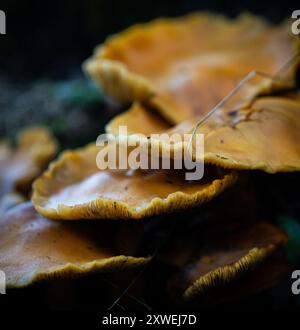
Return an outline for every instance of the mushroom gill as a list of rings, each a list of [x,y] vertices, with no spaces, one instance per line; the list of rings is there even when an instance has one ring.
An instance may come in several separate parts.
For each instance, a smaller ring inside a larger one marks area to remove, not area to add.
[[[125,219],[132,218],[137,219],[188,208],[200,205],[210,200],[235,182],[237,176],[235,172],[212,167],[206,169],[204,176],[201,180],[189,182],[185,180],[185,174],[183,170],[100,170],[96,163],[97,155],[102,148],[93,145],[74,151],[63,152],[59,159],[51,164],[50,168],[39,177],[34,183],[32,201],[36,210],[44,216],[53,219]]]

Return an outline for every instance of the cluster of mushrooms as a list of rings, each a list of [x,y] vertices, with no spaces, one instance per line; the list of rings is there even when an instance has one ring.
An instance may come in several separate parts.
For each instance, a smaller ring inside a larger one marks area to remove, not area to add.
[[[226,300],[233,297],[246,295],[272,286],[285,276],[287,268],[283,247],[287,240],[286,234],[267,219],[257,219],[255,209],[256,202],[251,180],[252,172],[263,171],[270,174],[300,170],[300,94],[297,90],[295,81],[299,57],[295,56],[300,49],[299,39],[291,34],[289,24],[272,25],[255,16],[244,14],[235,19],[206,13],[197,13],[177,19],[159,19],[144,25],[136,25],[110,38],[96,49],[93,55],[83,65],[84,70],[101,88],[108,99],[120,104],[129,105],[129,109],[113,118],[106,126],[107,133],[118,134],[119,125],[127,126],[128,132],[138,138],[138,132],[148,136],[153,133],[191,133],[199,121],[234,89],[248,73],[257,72],[228,101],[198,127],[198,131],[204,134],[204,176],[201,180],[186,182],[183,170],[168,169],[124,171],[118,170],[99,170],[96,164],[96,157],[100,147],[93,143],[75,151],[65,151],[45,169],[57,152],[57,143],[52,135],[43,128],[28,129],[21,132],[15,150],[4,141],[0,144],[0,208],[0,269],[5,272],[8,289],[26,287],[36,282],[75,277],[94,273],[119,274],[122,278],[129,270],[144,271],[156,259],[151,271],[156,273],[156,281],[160,281],[160,269],[170,266],[172,270],[161,281],[168,299],[180,304]],[[157,139],[156,145],[162,149],[167,142]],[[196,150],[192,145],[191,155],[196,158]]]

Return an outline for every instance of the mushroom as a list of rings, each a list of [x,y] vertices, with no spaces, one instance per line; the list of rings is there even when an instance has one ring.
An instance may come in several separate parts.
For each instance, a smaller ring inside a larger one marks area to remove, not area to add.
[[[153,111],[150,111],[141,104],[139,102],[135,102],[130,108],[130,109],[116,116],[106,125],[105,129],[107,133],[118,135],[119,131],[119,126],[126,126],[128,134],[141,133],[148,136],[151,134],[163,132],[171,128],[171,125],[167,123],[164,119]]]
[[[191,220],[187,227],[180,226],[177,229],[173,239],[159,257],[162,262],[176,267],[177,271],[173,272],[168,282],[169,290],[173,298],[182,302],[196,300],[205,297],[206,301],[211,295],[218,296],[224,291],[224,287],[233,285],[236,281],[241,280],[241,285],[246,285],[243,279],[248,277],[250,278],[254,277],[253,272],[267,264],[270,266],[274,261],[270,262],[268,261],[281,250],[282,246],[286,243],[287,239],[286,235],[277,227],[267,222],[249,222],[241,223],[229,219],[221,224],[219,220],[196,222]],[[281,255],[279,260],[283,260],[285,266],[276,278],[281,279],[285,272],[287,263]],[[259,281],[264,288],[268,284],[263,281]],[[238,283],[236,290],[238,293]],[[275,261],[278,260],[276,256]]]
[[[299,93],[285,95],[257,97],[250,106],[238,108],[234,111],[223,108],[214,114],[197,129],[197,133],[204,133],[204,162],[225,168],[234,169],[262,170],[269,173],[299,171],[300,167],[300,100]],[[161,131],[161,126],[156,125],[154,121],[148,121],[147,132],[172,134],[177,133],[183,135],[192,133],[199,118],[194,118],[186,121],[165,131]],[[120,125],[127,123],[129,133],[144,133],[142,120],[138,126],[136,114],[130,110],[125,114],[121,114],[108,126],[117,134],[115,121]],[[151,138],[151,144],[159,149],[166,148],[174,150],[174,146],[170,145],[158,136]],[[133,137],[136,143],[143,145],[143,141],[138,134],[134,134]],[[147,115],[142,115],[141,119],[147,118],[152,115],[150,110],[144,107],[143,112],[148,111]],[[180,148],[189,146],[187,142],[186,145],[179,145]]]
[[[229,93],[241,79],[254,70],[263,72],[270,75],[275,74],[294,55],[295,49],[299,50],[300,44],[297,38],[289,33],[290,28],[289,24],[274,26],[255,16],[248,14],[244,14],[233,20],[222,16],[205,13],[199,13],[190,15],[177,19],[160,19],[147,24],[136,25],[121,33],[108,39],[104,44],[97,47],[93,56],[85,62],[84,69],[90,77],[96,81],[107,95],[115,100],[122,102],[142,101],[153,107],[160,112],[162,116],[172,124],[176,124],[200,114],[205,114]],[[248,82],[236,97],[236,102],[240,101],[247,102],[260,93],[266,93],[272,90],[287,87],[291,87],[294,83],[297,61],[293,62],[290,69],[285,72],[281,78],[276,80],[255,78]]]
[[[33,128],[25,129],[19,133],[17,140],[17,145],[14,150],[7,141],[3,140],[0,144],[0,214],[10,207],[24,200],[28,195],[31,189],[31,184],[41,173],[49,162],[54,156],[57,150],[57,144],[54,138],[46,128],[37,127]]]
[[[269,222],[255,220],[251,189],[245,185],[246,197],[240,191],[232,197],[233,189],[228,191],[229,200],[218,198],[208,208],[196,209],[220,194],[226,189],[246,178],[245,172],[240,176],[235,170],[262,170],[269,173],[300,170],[300,99],[298,93],[264,97],[259,95],[294,86],[298,58],[278,79],[269,79],[294,53],[294,48],[299,48],[299,41],[288,34],[288,24],[273,26],[252,15],[242,15],[235,20],[205,13],[191,15],[178,19],[161,19],[145,25],[138,25],[106,41],[84,65],[86,72],[101,86],[107,95],[121,102],[134,102],[129,110],[113,119],[106,127],[107,132],[117,134],[119,126],[126,125],[132,141],[145,142],[137,133],[143,133],[160,150],[171,149],[170,155],[183,154],[189,143],[168,143],[159,137],[150,137],[151,133],[190,134],[207,113],[234,88],[243,77],[254,70],[266,72],[265,78],[254,77],[232,100],[235,107],[223,108],[203,122],[197,131],[205,135],[204,161],[206,165],[204,179],[190,182],[185,179],[183,170],[168,169],[124,170],[99,169],[96,163],[98,153],[108,147],[90,145],[74,151],[64,151],[39,178],[38,176],[56,152],[57,144],[48,132],[40,128],[24,131],[21,135],[15,152],[5,143],[0,144],[1,193],[4,197],[0,225],[0,269],[5,272],[8,288],[18,288],[49,279],[77,277],[97,272],[114,273],[144,267],[157,257],[160,264],[174,269],[167,282],[170,295],[179,303],[218,297],[224,293],[228,296],[253,290],[254,282],[261,289],[277,282],[286,271],[285,258],[281,252],[287,238],[279,228]],[[177,211],[170,218],[176,229],[166,240],[168,244],[152,253],[145,253],[142,248],[161,223],[159,218],[149,218]],[[14,193],[28,195],[34,178],[32,202],[10,207],[20,201]],[[192,142],[190,150],[194,159],[199,160]],[[273,272],[276,261],[283,263],[278,272]],[[259,279],[263,271],[268,272],[268,281]],[[228,206],[237,198],[239,202],[232,211]],[[143,219],[147,217],[147,221],[129,222],[124,219]],[[152,148],[147,148],[145,153],[151,153]],[[179,224],[178,219],[189,220]]]
[[[206,169],[204,176],[201,181],[186,182],[183,170],[130,170],[126,171],[114,170],[100,170],[96,164],[97,155],[101,148],[93,145],[74,151],[63,152],[59,159],[51,164],[50,168],[39,177],[33,184],[33,191],[32,202],[37,211],[44,216],[53,219],[125,219],[132,218],[137,219],[188,208],[202,204],[210,200],[235,182],[237,176],[235,172],[212,167]]]
[[[117,228],[111,228],[111,223],[96,223],[78,222],[74,223],[54,222],[43,217],[35,211],[30,202],[27,202],[16,206],[5,213],[0,220],[0,268],[6,275],[6,283],[8,288],[15,288],[24,287],[36,282],[58,278],[67,278],[89,274],[93,272],[115,272],[143,266],[150,261],[150,257],[141,257],[125,256],[115,246],[114,234],[118,232]],[[134,234],[132,238],[127,232],[129,240],[134,239]]]
[[[197,290],[194,286],[200,285],[195,283],[188,288],[192,291],[186,290],[185,295],[179,297],[175,295],[181,293],[179,282],[183,281],[181,272],[176,273],[168,282],[168,289],[170,294],[177,303],[194,306],[195,304],[207,307],[213,304],[218,304],[232,301],[255,295],[275,287],[281,283],[288,276],[290,269],[289,263],[281,248],[278,248],[278,251],[274,251],[271,255],[267,256],[262,262],[257,261],[257,265],[254,265],[253,269],[245,267],[236,278],[219,285],[208,287],[206,291]],[[224,269],[220,269],[220,273],[225,272],[219,277],[220,283],[221,283],[221,277],[225,276],[226,266]],[[199,273],[199,279],[202,277]]]

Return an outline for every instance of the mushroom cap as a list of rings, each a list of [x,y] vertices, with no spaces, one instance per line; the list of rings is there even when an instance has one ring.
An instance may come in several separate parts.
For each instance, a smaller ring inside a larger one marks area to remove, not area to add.
[[[78,222],[74,223],[54,222],[43,217],[35,211],[30,202],[19,205],[6,212],[0,220],[0,269],[6,273],[6,283],[8,288],[14,288],[23,287],[39,281],[48,280],[55,278],[67,278],[91,273],[96,271],[107,272],[142,266],[150,261],[150,257],[135,257],[122,255],[122,251],[118,251],[115,246],[114,236],[116,231],[109,228],[107,223],[96,224]]]
[[[249,14],[242,14],[236,19],[229,19],[222,16],[205,13],[197,13],[176,19],[159,19],[149,23],[136,25],[121,33],[108,39],[104,44],[97,47],[93,56],[84,63],[84,69],[91,78],[97,82],[108,96],[120,102],[131,102],[135,100],[146,102],[158,110],[166,120],[173,124],[177,124],[196,115],[207,113],[235,87],[239,81],[251,71],[255,70],[273,75],[299,50],[300,44],[298,39],[290,34],[290,25],[286,23],[276,26],[271,25],[260,18]],[[248,102],[257,94],[293,85],[298,62],[296,60],[283,76],[281,81],[273,82],[269,79],[253,79],[236,95],[236,101]]]
[[[139,102],[135,102],[130,108],[130,109],[122,113],[117,115],[106,125],[105,129],[107,133],[117,135],[119,132],[119,127],[123,126],[127,128],[128,134],[141,133],[145,135],[149,136],[150,134],[164,132],[172,127],[160,116],[152,111],[150,111],[141,104]]]
[[[270,173],[296,171],[300,170],[300,99],[294,100],[283,97],[262,97],[253,102],[251,107],[239,111],[236,118],[230,119],[228,124],[228,116],[224,110],[223,119],[219,124],[217,119],[212,119],[211,123],[204,124],[203,130],[212,131],[205,137],[205,157],[207,162],[222,166],[227,168],[246,169],[259,169]]]
[[[26,201],[26,199],[23,195],[18,193],[13,192],[11,193],[7,193],[0,197],[0,215],[4,214],[7,210],[16,205]]]
[[[203,178],[198,181],[186,182],[183,170],[130,170],[126,171],[116,170],[99,170],[96,164],[97,153],[102,149],[92,144],[82,149],[64,152],[57,161],[53,162],[48,170],[34,182],[32,201],[37,211],[46,217],[53,219],[123,219],[132,218],[136,219],[192,207],[205,203],[220,193],[235,182],[238,175],[234,172],[213,167],[207,168]]]
[[[51,133],[47,129],[39,127],[25,129],[19,133],[17,140],[17,145],[15,150],[11,148],[7,141],[3,141],[0,145],[0,195],[4,195],[13,192],[18,192],[27,195],[30,189],[33,180],[37,178],[48,164],[50,160],[54,157],[57,150],[57,143]]]
[[[234,169],[262,170],[269,173],[296,171],[300,170],[300,97],[298,92],[288,96],[262,96],[255,99],[250,106],[238,108],[233,111],[224,108],[219,110],[198,128],[197,133],[204,133],[204,162],[225,168]],[[147,134],[151,129],[153,133],[186,134],[191,134],[195,125],[199,118],[190,119],[163,132],[161,130],[161,126],[157,126],[154,121],[148,121],[147,132],[143,132],[144,120],[138,125],[133,117],[138,118],[134,113],[130,114],[131,109],[125,114],[121,114],[115,121],[122,125],[127,123],[128,131],[132,133],[142,133]],[[165,140],[155,137],[150,140],[156,149],[169,148],[173,151],[176,146],[181,148],[185,145],[172,146]],[[148,111],[147,115],[140,116],[141,121],[152,116],[151,111],[144,107],[143,112]],[[131,139],[140,140],[139,134],[131,135]],[[109,127],[114,127],[114,133],[118,133],[113,124]],[[194,149],[193,156],[197,155]],[[142,105],[135,109],[141,109]],[[139,141],[143,145],[143,140]]]
[[[160,256],[163,262],[178,266],[178,270],[169,281],[169,288],[173,295],[182,300],[189,301],[213,294],[227,286],[231,285],[240,279],[253,277],[253,275],[247,275],[262,266],[280,250],[287,240],[287,236],[277,227],[267,222],[244,223],[232,223],[204,226],[198,225],[198,228],[193,226],[193,232],[183,229],[175,236],[174,242],[169,245],[167,250]],[[242,285],[247,286],[247,282]]]

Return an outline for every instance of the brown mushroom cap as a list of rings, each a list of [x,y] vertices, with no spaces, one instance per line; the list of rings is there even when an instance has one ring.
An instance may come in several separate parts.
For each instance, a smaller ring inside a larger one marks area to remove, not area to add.
[[[7,210],[16,205],[26,201],[26,198],[22,195],[18,193],[14,193],[14,192],[12,193],[8,193],[4,195],[0,198],[0,215],[4,214]]]
[[[115,171],[107,170],[99,170],[96,164],[96,157],[101,148],[91,145],[77,151],[63,153],[59,159],[51,164],[50,168],[39,178],[35,182],[33,186],[33,195],[32,199],[34,206],[39,213],[51,219],[98,219],[105,218],[114,219],[141,218],[196,206],[208,201],[235,182],[237,176],[235,172],[214,168],[207,168],[204,176],[200,181],[186,182],[183,170],[176,170]]]
[[[293,100],[282,97],[261,97],[256,100],[251,107],[244,110],[239,111],[236,118],[231,119],[229,123],[225,111],[223,121],[219,125],[218,120],[213,119],[211,124],[209,120],[203,129],[212,132],[207,134],[205,141],[206,154],[205,157],[208,163],[219,164],[227,168],[250,169],[260,169],[270,173],[294,171],[300,169],[300,144],[296,142],[300,140],[300,99]]]
[[[205,114],[231,91],[243,77],[253,70],[260,71],[269,74],[275,74],[294,54],[299,48],[299,40],[291,35],[289,23],[276,26],[271,25],[259,18],[249,14],[243,14],[233,21],[222,16],[205,13],[198,13],[178,19],[159,19],[147,24],[136,25],[121,33],[109,39],[102,45],[97,48],[92,58],[88,59],[84,65],[85,70],[102,88],[107,95],[121,102],[146,101],[154,107],[172,124],[177,124],[196,115]],[[293,85],[297,63],[295,62],[280,82],[273,83],[268,79],[255,79],[247,84],[236,100],[247,101],[259,93]]]
[[[7,212],[0,220],[0,269],[6,273],[6,283],[8,288],[24,287],[38,281],[56,278],[67,278],[86,274],[97,271],[103,272],[121,270],[145,265],[151,259],[142,257],[135,257],[122,255],[122,251],[118,251],[114,245],[114,230],[108,230],[107,223],[95,224],[78,222],[74,223],[54,222],[43,217],[37,213],[29,202],[17,206]]]
[[[128,134],[141,133],[148,136],[149,135],[155,133],[163,132],[167,130],[171,127],[168,123],[164,121],[162,117],[152,111],[150,111],[140,104],[141,103],[135,102],[130,109],[116,116],[106,125],[105,129],[107,133],[114,134],[118,135],[120,126],[126,126]]]
[[[260,263],[256,265],[253,269],[247,269],[237,278],[222,285],[208,288],[207,290],[202,292],[194,291],[187,296],[181,297],[179,300],[177,296],[177,303],[187,303],[193,306],[196,304],[198,305],[207,306],[211,304],[218,304],[232,301],[258,294],[263,291],[273,288],[286,278],[290,272],[290,265],[282,249],[278,249],[278,251],[275,251]],[[169,282],[169,291],[175,290],[171,293],[172,297],[178,288],[176,284],[177,281],[181,281],[180,277],[177,273]]]
[[[183,298],[187,301],[197,299],[205,295],[206,297],[210,294],[227,286],[242,278],[263,264],[279,250],[287,240],[286,236],[280,229],[269,223],[265,222],[258,222],[247,224],[235,224],[233,223],[221,224],[204,228],[203,226],[194,227],[193,232],[189,231],[183,229],[176,237],[176,241],[168,246],[168,249],[161,255],[161,259],[165,262],[179,267],[178,272],[169,280],[169,287],[174,296]]]
[[[15,192],[26,194],[29,192],[32,183],[43,170],[54,156],[57,150],[57,144],[53,136],[45,128],[31,128],[21,131],[17,140],[17,146],[14,151],[7,142],[2,142],[0,145],[0,196],[8,193]]]
[[[236,169],[259,169],[269,173],[295,171],[300,170],[300,100],[299,93],[289,94],[289,97],[283,96],[272,96],[258,97],[252,104],[245,108],[239,108],[232,112],[227,109],[221,109],[211,117],[198,128],[197,133],[204,133],[204,159],[205,163],[212,164],[225,168]],[[198,119],[193,119],[184,122],[164,132],[167,133],[191,134]],[[128,130],[135,133],[143,133],[143,121],[138,126],[135,121],[133,126],[129,109],[126,115],[126,121],[128,126]],[[151,142],[158,148],[168,148],[165,141],[161,139],[152,138]],[[149,121],[152,127],[147,127],[147,133],[150,129],[155,133],[162,133],[160,126],[156,126],[153,121]],[[125,116],[121,114],[118,121],[121,126],[123,119],[125,125]],[[150,110],[148,114],[139,118],[146,118],[152,115]],[[131,137],[135,139],[140,139],[137,134]],[[170,150],[175,149],[170,144]],[[140,127],[139,131],[132,131]],[[147,111],[145,107],[143,111]]]

